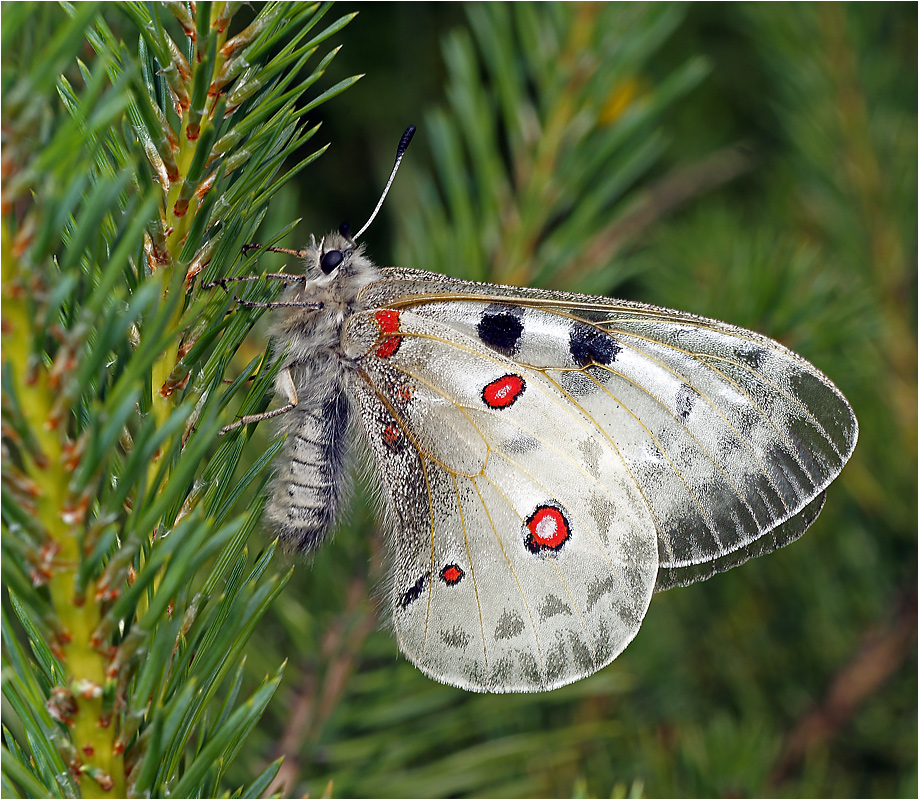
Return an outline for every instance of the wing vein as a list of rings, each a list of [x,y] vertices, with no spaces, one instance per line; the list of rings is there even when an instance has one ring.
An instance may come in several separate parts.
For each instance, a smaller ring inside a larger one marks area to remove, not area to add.
[[[456,474],[452,473],[454,487],[463,535],[473,586],[479,620],[479,626],[482,639],[483,657],[486,675],[488,671],[488,644],[485,629],[484,619],[476,574],[476,566],[474,562],[464,515],[462,502]]]

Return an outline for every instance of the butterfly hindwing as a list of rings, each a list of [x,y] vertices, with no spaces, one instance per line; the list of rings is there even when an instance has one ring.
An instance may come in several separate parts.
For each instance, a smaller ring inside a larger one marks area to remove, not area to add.
[[[648,507],[620,456],[597,427],[545,373],[527,367],[443,322],[406,311],[381,310],[355,316],[346,330],[346,349],[361,349],[354,392],[392,513],[394,578],[391,600],[396,632],[405,654],[427,673],[464,688],[497,691],[545,690],[586,676],[616,657],[638,631],[657,577],[657,545]]]

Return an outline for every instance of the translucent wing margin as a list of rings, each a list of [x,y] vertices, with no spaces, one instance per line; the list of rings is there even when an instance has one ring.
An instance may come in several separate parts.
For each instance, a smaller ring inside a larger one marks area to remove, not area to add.
[[[659,571],[655,588],[655,593],[679,586],[683,586],[706,579],[739,565],[755,557],[767,554],[787,545],[799,538],[816,519],[823,507],[826,497],[826,492],[821,492],[803,511],[748,544],[733,551],[719,558],[679,567],[662,566]]]

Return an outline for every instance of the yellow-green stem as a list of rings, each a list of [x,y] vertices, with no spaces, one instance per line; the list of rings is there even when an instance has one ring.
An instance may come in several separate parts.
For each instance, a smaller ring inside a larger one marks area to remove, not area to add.
[[[191,227],[201,200],[196,196],[192,196],[187,208],[181,216],[176,216],[174,209],[183,187],[184,181],[194,159],[200,136],[191,141],[187,137],[188,116],[184,115],[177,139],[180,144],[174,158],[181,178],[169,186],[164,197],[167,249],[171,256],[170,262],[175,266],[186,267],[178,263],[178,258]],[[154,389],[153,410],[158,423],[162,424],[172,411],[173,403],[158,391],[165,385],[178,361],[178,352],[170,349],[153,366],[152,383]],[[224,32],[215,33],[217,40],[216,58],[211,67],[211,79],[220,72],[226,59],[221,53],[221,48],[228,35]],[[201,131],[213,123],[209,116],[216,102],[216,97],[208,97],[206,104],[207,112],[201,120]],[[191,61],[192,73],[188,81],[189,92],[194,83],[194,70],[202,68],[194,57]],[[211,25],[223,9],[224,3],[214,3],[211,12]],[[178,308],[171,327],[175,330],[181,326],[181,309]]]
[[[47,581],[56,622],[59,651],[66,674],[67,686],[76,701],[76,711],[70,721],[72,742],[79,762],[70,766],[79,777],[82,795],[86,797],[118,797],[124,794],[124,771],[122,757],[114,751],[116,732],[111,720],[104,720],[102,693],[105,686],[106,657],[92,646],[91,637],[100,620],[100,609],[91,583],[85,598],[75,597],[75,582],[81,558],[79,538],[79,512],[68,508],[68,489],[72,468],[67,452],[66,419],[55,429],[49,425],[53,405],[58,393],[51,384],[49,371],[43,365],[28,374],[33,321],[20,296],[18,261],[12,253],[6,223],[2,227],[3,264],[8,267],[2,279],[3,357],[4,369],[8,370],[25,422],[34,435],[44,459],[44,465],[40,465],[23,453],[24,468],[36,487],[36,517],[56,549]],[[104,787],[85,774],[85,767],[96,768],[111,780],[111,786]]]

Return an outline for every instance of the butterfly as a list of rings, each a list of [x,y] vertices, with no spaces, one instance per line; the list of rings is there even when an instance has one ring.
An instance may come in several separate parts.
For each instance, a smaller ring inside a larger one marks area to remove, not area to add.
[[[275,387],[287,404],[264,414],[243,417],[230,428],[278,416],[285,439],[264,516],[288,549],[313,552],[334,528],[344,502],[350,426],[357,430],[355,446],[368,453],[384,504],[390,565],[387,600],[399,646],[408,659],[433,679],[468,690],[496,692],[545,691],[585,678],[615,659],[636,635],[654,593],[705,578],[796,540],[822,511],[826,488],[845,465],[857,441],[857,422],[850,405],[829,379],[800,356],[765,336],[718,321],[640,303],[576,294],[464,281],[417,269],[376,267],[356,241],[367,226],[352,237],[346,226],[293,253],[304,261],[305,275],[267,275],[288,284],[279,302],[254,304],[275,310],[275,357],[282,361]],[[388,189],[413,131],[410,127],[400,144]]]

